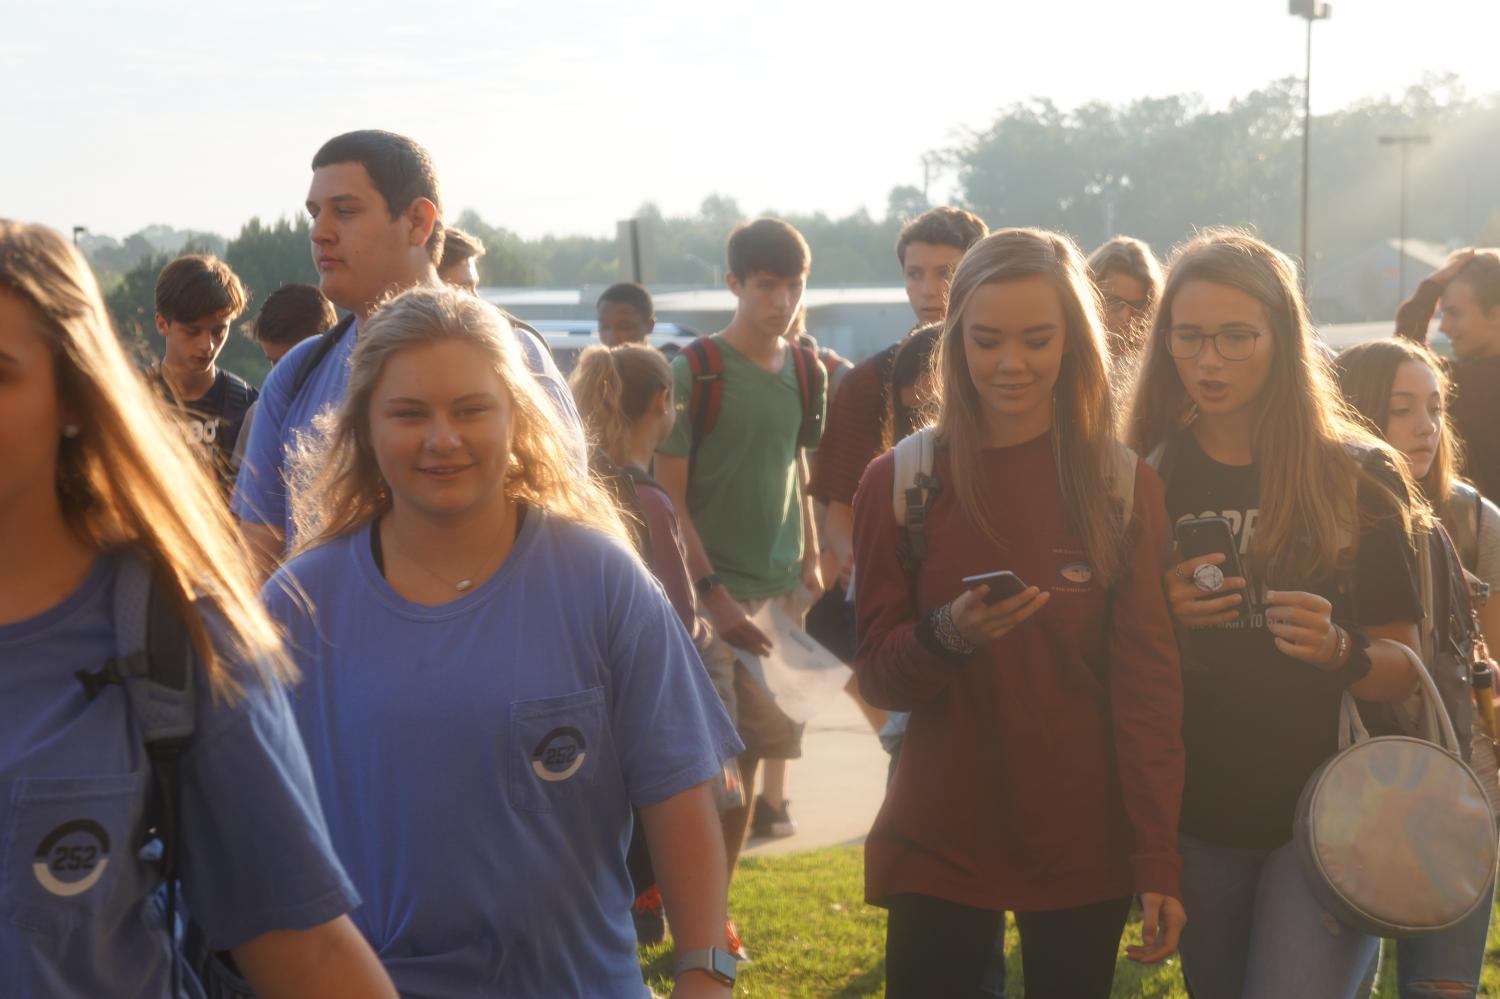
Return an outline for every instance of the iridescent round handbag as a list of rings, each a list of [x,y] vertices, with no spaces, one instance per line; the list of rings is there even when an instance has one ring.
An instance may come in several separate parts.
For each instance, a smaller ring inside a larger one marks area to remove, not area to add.
[[[1346,692],[1340,714],[1340,751],[1314,773],[1305,786],[1296,813],[1294,835],[1303,870],[1313,892],[1327,912],[1349,927],[1374,936],[1394,938],[1418,936],[1451,927],[1490,899],[1496,864],[1497,827],[1480,781],[1459,756],[1457,740],[1432,679],[1414,651],[1395,642],[1411,660],[1421,683],[1423,739],[1404,736],[1370,737],[1352,696]]]

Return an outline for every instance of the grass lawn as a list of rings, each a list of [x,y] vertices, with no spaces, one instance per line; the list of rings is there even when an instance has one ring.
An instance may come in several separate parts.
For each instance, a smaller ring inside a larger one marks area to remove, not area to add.
[[[852,999],[883,996],[884,911],[863,903],[862,847],[838,847],[773,858],[744,860],[736,873],[730,907],[754,961],[741,969],[735,996],[798,999]],[[1186,999],[1177,959],[1146,969],[1124,959],[1122,950],[1112,996],[1151,999]],[[670,943],[641,951],[648,982],[661,995],[670,994]],[[1500,931],[1492,924],[1481,995],[1500,997]],[[1013,922],[1009,923],[1009,999],[1020,999],[1023,994],[1018,942]],[[1384,974],[1378,999],[1396,999],[1393,974]],[[1139,923],[1134,921],[1126,930],[1127,939],[1138,939]]]

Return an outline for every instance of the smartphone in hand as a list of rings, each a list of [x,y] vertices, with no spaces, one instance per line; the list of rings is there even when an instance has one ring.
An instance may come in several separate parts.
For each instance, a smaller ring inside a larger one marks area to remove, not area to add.
[[[1228,520],[1222,517],[1205,517],[1183,520],[1176,526],[1176,536],[1181,557],[1185,561],[1215,553],[1223,554],[1226,558],[1218,566],[1223,578],[1245,578],[1231,526]],[[1249,610],[1247,592],[1239,607],[1240,618],[1247,617]]]
[[[1027,588],[1025,583],[1013,572],[1006,570],[964,577],[962,582],[971,588],[988,584],[989,592],[983,601],[989,606],[1019,594]]]

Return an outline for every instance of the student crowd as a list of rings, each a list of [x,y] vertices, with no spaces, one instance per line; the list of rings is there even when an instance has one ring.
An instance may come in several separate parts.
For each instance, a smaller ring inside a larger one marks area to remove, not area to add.
[[[1143,929],[1128,958],[1157,963],[1176,953],[1195,999],[1335,999],[1368,993],[1381,935],[1337,915],[1299,847],[1299,799],[1333,756],[1352,704],[1375,734],[1413,734],[1421,691],[1437,688],[1484,815],[1489,884],[1464,916],[1392,945],[1402,996],[1476,996],[1493,895],[1497,762],[1485,634],[1500,636],[1500,509],[1500,262],[1496,251],[1460,251],[1401,307],[1393,336],[1329,355],[1310,324],[1293,263],[1246,232],[1209,229],[1176,249],[1164,274],[1146,245],[1120,237],[1085,259],[1068,237],[937,207],[905,225],[896,248],[916,324],[897,344],[854,366],[808,336],[803,301],[812,254],[793,226],[763,217],[728,234],[726,272],[737,306],[727,328],[668,357],[644,344],[656,316],[645,288],[617,284],[598,300],[600,337],[565,380],[536,331],[477,297],[479,241],[445,225],[434,164],[411,138],[367,130],[334,137],[315,154],[306,202],[320,287],[286,285],[265,300],[248,330],[275,366],[259,391],[216,364],[247,295],[223,261],[185,255],[160,272],[155,303],[163,356],[142,377],[114,334],[87,262],[47,228],[0,219],[0,995],[22,996],[647,997],[635,944],[672,934],[678,999],[729,995],[747,947],[727,910],[728,885],[746,834],[789,835],[786,770],[803,740],[759,666],[772,641],[755,621],[770,606],[852,663],[852,695],[891,754],[889,790],[865,845],[867,900],[887,910],[886,994],[894,998],[1004,996],[1005,913],[1014,913],[1030,999],[1108,997],[1126,919],[1138,905]],[[1413,849],[1462,801],[1432,799],[1402,832]],[[1428,845],[1425,871],[1391,862],[1375,879],[1431,878],[1461,860]],[[1423,345],[1438,305],[1453,361]]]

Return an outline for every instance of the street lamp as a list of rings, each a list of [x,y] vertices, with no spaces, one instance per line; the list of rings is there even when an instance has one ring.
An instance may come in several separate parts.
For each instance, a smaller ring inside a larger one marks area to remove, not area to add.
[[[77,225],[72,226],[72,237],[75,247],[79,244],[80,237],[88,232],[87,228],[85,226]]]
[[[1404,134],[1378,136],[1378,144],[1386,147],[1394,145],[1399,147],[1401,176],[1400,189],[1399,244],[1398,255],[1398,302],[1405,300],[1405,265],[1407,166],[1407,154],[1410,146],[1431,144],[1431,136],[1424,134]]]
[[[1319,0],[1289,0],[1289,14],[1304,18],[1307,23],[1306,46],[1306,72],[1304,80],[1304,113],[1302,169],[1301,240],[1302,275],[1304,293],[1308,286],[1310,264],[1309,249],[1309,185],[1310,163],[1310,107],[1312,40],[1312,26],[1315,21],[1331,18],[1332,4]]]

